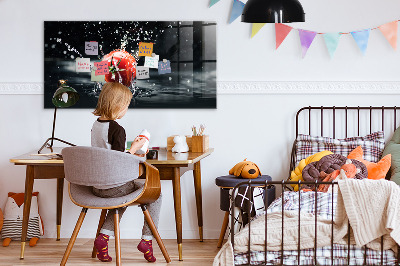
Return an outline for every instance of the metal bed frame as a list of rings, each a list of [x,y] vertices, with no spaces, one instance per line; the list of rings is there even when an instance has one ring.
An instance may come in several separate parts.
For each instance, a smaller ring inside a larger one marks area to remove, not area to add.
[[[332,120],[333,138],[336,138],[336,123],[338,119],[336,119],[337,112],[344,112],[344,120],[341,121],[345,131],[345,137],[348,137],[349,113],[356,112],[357,120],[357,136],[360,136],[360,124],[362,120],[360,118],[360,113],[369,112],[369,132],[372,133],[373,123],[373,114],[380,111],[381,113],[381,130],[385,131],[385,114],[388,111],[393,112],[393,130],[396,129],[397,112],[400,108],[396,107],[371,107],[373,106],[365,107],[338,107],[334,106],[330,107],[310,107],[302,107],[296,114],[296,139],[299,134],[299,122],[301,119],[300,115],[304,111],[308,111],[308,134],[311,135],[312,127],[311,123],[312,121],[312,111],[319,111],[320,119],[320,136],[324,136],[324,117],[326,114],[325,110],[330,110]],[[295,181],[253,181],[251,180],[243,182],[235,186],[232,192],[233,196],[239,187],[246,186],[256,186],[264,189],[266,197],[268,199],[268,187],[272,185],[281,186],[282,190],[282,195],[287,190],[291,190],[289,185],[294,184],[299,185],[304,184],[311,185],[315,185],[314,191],[317,192],[318,186],[326,184],[332,185],[332,189],[338,184],[336,181],[328,182],[321,182],[317,181],[313,182]],[[267,207],[267,201],[265,201],[265,238],[264,261],[258,265],[272,265],[267,263],[267,234],[268,230]],[[231,207],[231,224],[230,241],[234,249],[234,219],[235,215],[234,200],[232,196]],[[280,265],[284,265],[283,262],[284,258],[283,254],[284,248],[284,219],[282,215],[282,224],[280,258]],[[334,208],[334,193],[332,193],[332,218],[331,256],[332,266],[334,261],[333,238],[333,230],[334,218],[333,214]],[[317,215],[315,215],[315,231],[313,264],[307,265],[318,265],[316,252],[317,244]],[[251,251],[250,247],[251,239],[251,218],[248,222],[249,230],[249,241],[247,247],[247,265],[251,265]],[[295,151],[296,141],[295,140],[291,155],[289,177],[291,171],[296,168],[295,161],[296,156]],[[347,265],[350,265],[350,226],[349,224],[347,238]],[[300,245],[301,239],[299,230],[298,236],[297,265],[305,265],[300,263],[300,256],[301,252]],[[384,265],[383,256],[383,235],[381,238],[381,248],[380,265]],[[397,245],[398,251],[395,265],[400,265],[400,246]],[[367,265],[367,261],[366,246],[363,246],[364,252],[364,261],[363,265]],[[318,203],[317,193],[315,193],[315,213],[317,213],[317,201]],[[300,228],[300,203],[298,212],[299,216],[298,225]],[[282,212],[284,212],[284,197],[282,197]],[[301,193],[299,189],[299,202],[301,202]],[[250,199],[253,192],[250,188]]]

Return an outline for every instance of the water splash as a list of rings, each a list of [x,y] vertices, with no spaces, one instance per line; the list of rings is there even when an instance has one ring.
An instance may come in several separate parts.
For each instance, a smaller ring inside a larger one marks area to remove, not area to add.
[[[125,33],[121,40],[121,45],[120,49],[123,50],[125,50],[128,43],[129,43],[128,39],[128,35],[126,34]]]
[[[83,57],[82,55],[78,50],[67,43],[65,43],[63,44],[67,47],[68,51],[72,51],[76,53],[81,57]],[[61,38],[57,38],[57,40],[55,40],[59,43],[62,43],[62,39]],[[71,57],[72,58],[73,58],[72,54]]]

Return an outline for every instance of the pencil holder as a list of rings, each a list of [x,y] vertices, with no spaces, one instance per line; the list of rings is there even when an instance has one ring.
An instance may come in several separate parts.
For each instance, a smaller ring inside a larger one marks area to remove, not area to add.
[[[194,152],[204,152],[208,150],[209,148],[209,136],[207,135],[203,135],[201,136],[192,136],[191,147],[192,148],[191,151]]]

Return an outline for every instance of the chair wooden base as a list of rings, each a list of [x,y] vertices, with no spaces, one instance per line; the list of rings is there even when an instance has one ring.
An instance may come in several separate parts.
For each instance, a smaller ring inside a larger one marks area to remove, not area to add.
[[[163,242],[153,221],[150,214],[145,205],[139,205],[142,209],[145,219],[149,226],[152,232],[167,263],[171,263],[171,260]],[[77,222],[69,242],[61,262],[60,265],[63,266],[65,265],[71,252],[82,224],[87,212],[87,208],[83,208]],[[121,254],[120,237],[119,216],[118,209],[115,209],[114,220],[115,247],[116,259],[116,265],[119,266],[121,265]],[[98,236],[106,218],[107,210],[103,209],[100,217],[96,237]],[[96,256],[97,250],[93,246],[92,257],[95,258]]]
[[[76,239],[82,224],[87,212],[87,208],[82,208],[82,210],[75,227],[72,235],[69,242],[66,250],[63,257],[61,262],[60,265],[63,266],[65,265],[71,252],[71,251]]]
[[[151,230],[153,235],[155,238],[164,257],[167,263],[170,263],[171,261],[171,260],[166,249],[164,244],[152,219],[149,212],[146,208],[145,205],[140,205],[141,209],[142,208],[145,218],[145,219],[149,226]]]
[[[115,209],[114,220],[114,225],[115,243],[116,262],[116,265],[119,266],[121,265],[121,253],[120,240],[120,236],[119,217],[119,213],[118,209]]]
[[[97,238],[103,225],[104,224],[107,212],[107,209],[103,209],[101,213],[101,215],[99,221],[98,227],[95,239]],[[96,258],[97,252],[96,248],[95,247],[94,245],[93,247],[92,254],[92,258]]]

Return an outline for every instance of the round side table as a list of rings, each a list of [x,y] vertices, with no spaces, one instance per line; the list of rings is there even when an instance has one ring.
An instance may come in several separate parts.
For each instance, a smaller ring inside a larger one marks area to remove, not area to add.
[[[220,209],[225,212],[224,220],[223,221],[219,239],[217,246],[219,248],[221,247],[223,242],[226,231],[228,225],[230,212],[230,190],[240,183],[245,182],[250,180],[253,181],[261,181],[265,182],[266,180],[273,181],[271,177],[267,175],[262,175],[254,179],[247,179],[239,177],[232,175],[225,176],[216,177],[215,181],[216,185],[220,187]],[[275,197],[275,188],[276,187],[272,186],[268,188],[268,193],[267,206],[274,201]]]

